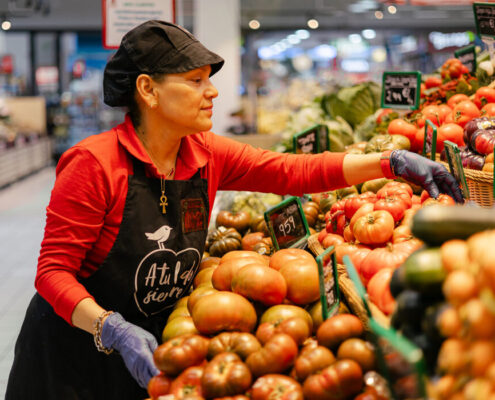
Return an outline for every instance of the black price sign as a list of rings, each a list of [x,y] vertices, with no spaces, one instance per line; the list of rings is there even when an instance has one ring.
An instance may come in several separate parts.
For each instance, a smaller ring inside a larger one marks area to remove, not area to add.
[[[457,181],[461,188],[463,196],[468,201],[470,196],[465,176],[461,157],[459,147],[454,143],[447,140],[443,142],[446,153],[447,159],[449,165],[450,171]]]
[[[420,96],[421,74],[417,71],[413,71],[411,72],[384,72],[383,76],[381,106],[383,108],[392,108],[417,109],[420,101]]]
[[[491,38],[495,38],[495,3],[477,2],[473,4],[473,8],[478,36],[482,38],[487,37]]]
[[[316,258],[319,276],[320,298],[322,309],[322,313],[323,321],[334,315],[338,312],[340,304],[340,293],[339,289],[337,265],[335,250],[334,246],[331,246]]]
[[[314,154],[319,153],[323,151],[328,150],[329,145],[328,140],[328,128],[324,125],[315,125],[310,128],[299,133],[293,136],[293,150],[295,154]]]
[[[282,202],[278,205],[271,208],[264,213],[264,217],[266,222],[276,250],[292,247],[300,247],[304,246],[310,234],[308,225],[300,201],[299,197],[290,197]]]
[[[476,56],[476,50],[474,45],[471,45],[464,48],[455,51],[455,57],[459,59],[463,65],[467,67],[473,76],[476,72],[477,65]]]

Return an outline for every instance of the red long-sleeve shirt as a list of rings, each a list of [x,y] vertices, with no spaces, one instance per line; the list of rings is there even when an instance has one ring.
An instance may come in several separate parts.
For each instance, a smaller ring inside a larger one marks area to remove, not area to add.
[[[54,308],[55,312],[70,323],[73,310],[82,299],[92,297],[78,281],[76,277],[88,277],[104,261],[117,236],[122,217],[128,186],[128,175],[132,173],[132,163],[128,152],[145,163],[147,173],[151,176],[160,176],[137,136],[131,121],[127,116],[125,122],[109,131],[89,137],[65,152],[60,159],[56,169],[56,179],[47,210],[47,220],[39,258],[35,286],[38,291]],[[175,180],[185,180],[191,178],[202,166],[202,177],[208,179],[208,192],[211,211],[217,190],[242,190],[299,195],[324,191],[347,186],[342,171],[344,154],[327,152],[317,155],[299,155],[283,154],[254,148],[207,131],[182,138],[176,165]]]

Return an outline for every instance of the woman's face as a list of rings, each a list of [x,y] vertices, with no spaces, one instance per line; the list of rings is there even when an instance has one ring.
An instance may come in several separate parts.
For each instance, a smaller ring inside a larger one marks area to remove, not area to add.
[[[212,126],[211,118],[213,110],[213,100],[218,94],[217,90],[210,81],[209,76],[212,68],[208,65],[187,72],[171,74],[167,74],[161,82],[155,82],[155,88],[158,92],[159,108],[160,115],[163,120],[162,122],[171,128],[186,134],[190,134],[210,130]]]

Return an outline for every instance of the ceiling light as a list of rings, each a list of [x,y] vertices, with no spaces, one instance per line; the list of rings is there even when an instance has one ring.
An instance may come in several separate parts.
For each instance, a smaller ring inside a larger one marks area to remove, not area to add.
[[[375,14],[376,19],[380,19],[379,20],[383,19],[384,16],[382,11],[375,11],[374,16]]]
[[[1,26],[2,30],[5,30],[6,31],[10,29],[12,25],[10,21],[8,20],[6,20],[2,22]]]
[[[366,39],[370,40],[375,38],[376,37],[376,33],[375,30],[371,29],[366,29],[361,32],[363,37]]]
[[[249,21],[248,25],[251,29],[256,30],[260,28],[260,23],[257,19],[253,19]]]
[[[300,38],[301,40],[308,39],[310,36],[310,32],[305,29],[300,29],[295,32],[296,36]]]
[[[317,29],[319,27],[319,23],[316,19],[312,18],[307,21],[307,23],[308,27],[312,29]]]
[[[397,8],[393,5],[389,5],[387,9],[390,14],[396,14],[397,10]]]
[[[356,44],[361,43],[362,39],[360,35],[358,34],[352,34],[348,36],[349,41],[354,44]]]
[[[297,35],[293,34],[291,35],[289,35],[287,39],[290,44],[293,45],[298,44],[302,41],[301,40]]]

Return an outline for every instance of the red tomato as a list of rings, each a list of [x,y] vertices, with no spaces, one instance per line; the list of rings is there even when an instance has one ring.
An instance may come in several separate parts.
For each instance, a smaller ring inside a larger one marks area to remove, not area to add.
[[[361,275],[366,285],[367,285],[371,278],[380,270],[384,268],[392,268],[394,269],[398,267],[405,261],[409,254],[401,248],[391,244],[390,244],[385,247],[376,248],[368,254],[361,264]]]
[[[481,115],[483,116],[490,117],[495,117],[495,103],[486,103],[488,104],[484,105],[481,111]]]
[[[204,371],[204,367],[194,366],[195,367],[190,367],[185,370],[172,382],[169,393],[175,396],[174,398],[181,399],[187,396],[193,396],[202,397],[202,391],[201,380]]]
[[[360,242],[366,244],[379,244],[387,242],[392,237],[394,226],[394,220],[391,214],[386,211],[374,211],[360,218],[354,223],[353,233],[356,239]]]
[[[441,152],[444,147],[444,141],[448,140],[456,144],[460,147],[465,145],[463,138],[463,133],[464,131],[462,127],[457,124],[453,123],[449,123],[441,126],[437,131],[437,143],[436,152]]]
[[[340,235],[331,233],[327,233],[327,234],[321,243],[322,245],[325,249],[331,246],[336,246],[340,244],[344,243],[344,238]]]
[[[421,83],[420,88],[420,98],[424,98],[427,96],[425,95],[426,85],[423,83]]]
[[[400,198],[394,197],[388,197],[390,198],[379,199],[374,205],[374,211],[383,210],[387,211],[393,216],[395,223],[399,222],[403,218],[406,207],[404,203]]]
[[[472,101],[478,106],[476,107],[480,108],[484,106],[488,103],[494,103],[495,101],[495,89],[486,86],[482,87],[481,87],[476,91],[474,100]]]
[[[442,85],[442,80],[440,77],[436,76],[430,76],[426,78],[424,83],[427,89],[440,86]]]
[[[463,94],[456,94],[452,96],[451,96],[447,102],[447,104],[452,110],[459,102],[469,100],[469,98],[467,95]]]
[[[421,112],[422,118],[416,122],[418,122],[418,126],[424,126],[427,120],[438,126],[441,124],[440,114],[440,110],[438,106],[434,105],[430,105],[425,107],[421,110]],[[423,118],[424,122],[419,122]]]
[[[261,323],[256,330],[256,337],[261,343],[263,345],[269,341],[276,333],[285,333],[293,338],[297,345],[302,345],[305,340],[311,335],[311,331],[306,320],[299,317],[295,317],[284,320],[285,321],[267,322]]]
[[[411,200],[412,194],[411,195],[409,191],[400,187],[390,187],[386,188],[384,187],[378,191],[376,196],[380,199],[390,197],[397,197],[401,199],[405,204],[406,205],[406,209],[411,208],[412,204],[412,198]]]
[[[373,211],[374,209],[374,203],[370,202],[368,202],[361,206],[354,214],[350,221],[349,226],[350,230],[352,231],[354,227],[355,222],[361,217]]]
[[[149,382],[147,387],[148,393],[152,399],[156,399],[161,396],[168,394],[170,389],[171,383],[172,382],[171,378],[167,376],[162,373],[152,377]]]
[[[303,259],[289,261],[279,269],[287,284],[287,299],[296,304],[301,305],[308,304],[319,299],[319,281],[318,270],[316,262],[314,259],[310,262],[305,259]]]
[[[392,295],[391,295],[389,283],[390,283],[394,270],[393,268],[384,268],[376,273],[369,282],[367,289],[368,294],[371,301],[383,312],[387,315],[390,315],[393,311],[395,307],[395,301]]]
[[[360,244],[349,243],[345,243],[336,247],[336,254],[337,262],[341,264],[343,263],[343,256],[348,255],[352,262],[357,272],[359,273],[362,261],[367,255],[371,250],[370,248]]]
[[[318,236],[318,240],[321,244],[327,235],[329,233],[325,230],[327,229],[323,229],[323,230],[319,232]]]
[[[441,70],[441,74],[442,78],[447,79],[455,79],[459,78],[465,69],[464,70],[463,65],[459,59],[455,58],[451,58],[447,60],[446,60],[444,64],[442,65]]]
[[[456,204],[454,199],[450,196],[446,194],[440,194],[437,199],[438,202],[443,205],[454,205]],[[429,194],[425,189],[421,194],[421,203],[423,203],[427,200],[431,198]]]
[[[344,210],[346,218],[350,220],[358,209],[365,204],[369,202],[369,198],[365,197],[367,196],[362,197],[358,196],[359,197],[354,197],[347,200],[345,204]]]
[[[402,119],[397,118],[391,121],[389,125],[387,130],[388,134],[393,135],[397,135],[399,134],[407,137],[411,142],[413,139],[416,131],[416,127],[412,124]]]
[[[330,233],[335,233],[341,236],[343,235],[343,232],[345,228],[346,222],[346,218],[343,210],[340,210],[331,215],[331,219],[327,222],[326,227],[326,231]]]
[[[376,121],[377,124],[379,124],[381,123],[383,118],[387,115],[394,112],[393,111],[392,109],[384,108],[386,109],[382,109],[378,115]]]
[[[424,136],[424,128],[417,128],[414,139],[411,142],[411,146],[410,150],[414,152],[421,152],[423,148]]]
[[[442,104],[438,106],[440,119],[442,123],[446,121],[445,120],[449,114],[452,114],[452,108],[451,108],[446,104]]]
[[[411,186],[409,184],[402,182],[394,181],[390,181],[392,182],[389,182],[382,187],[384,187],[388,189],[391,188],[400,188],[407,191],[410,195],[411,196],[413,195],[413,191]]]
[[[454,107],[453,112],[454,122],[463,127],[465,126],[465,124],[471,120],[480,116],[480,111],[476,105],[471,101],[466,100],[460,102]]]
[[[279,271],[283,265],[284,266],[287,262],[295,260],[299,260],[304,259],[311,263],[315,261],[314,256],[310,253],[302,249],[291,248],[287,249],[282,249],[277,251],[271,256],[270,260],[269,267]]]
[[[251,400],[267,400],[271,399],[284,400],[303,400],[303,393],[301,385],[293,379],[287,376],[279,374],[267,374],[257,379],[250,390],[250,396]]]

